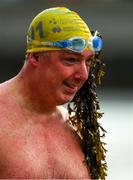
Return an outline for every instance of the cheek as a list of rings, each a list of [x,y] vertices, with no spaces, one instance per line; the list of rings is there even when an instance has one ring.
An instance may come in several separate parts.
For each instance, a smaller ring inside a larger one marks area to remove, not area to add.
[[[56,87],[58,87],[62,80],[62,76],[64,76],[58,72],[54,71],[55,72],[51,72],[46,76],[48,77],[45,77],[46,82],[47,86],[51,88],[51,90],[53,90],[54,91]]]
[[[53,86],[56,79],[56,77],[54,73],[54,71],[53,73],[50,69],[46,69],[44,72],[44,70],[40,72],[38,72],[39,76],[38,81],[38,86],[40,86],[41,90],[42,88],[44,92],[45,91],[49,90],[53,88],[52,86]]]
[[[55,88],[59,87],[65,79],[66,79],[72,76],[73,72],[71,68],[69,67],[64,67],[64,66],[59,64],[58,67],[56,64],[52,66],[52,68],[47,69],[44,73],[42,76],[41,74],[42,78],[41,76],[43,83],[44,81],[44,87],[45,89],[45,85],[46,83],[46,88],[48,87],[52,88],[51,90],[53,89],[54,92]]]
[[[65,67],[65,68],[56,69],[54,72],[53,77],[55,81],[62,81],[67,78],[71,76],[73,73],[70,68]]]

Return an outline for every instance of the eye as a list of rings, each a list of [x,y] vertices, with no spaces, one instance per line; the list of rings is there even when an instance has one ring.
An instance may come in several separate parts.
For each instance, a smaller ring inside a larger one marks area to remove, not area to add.
[[[71,57],[66,57],[68,58],[64,58],[64,63],[68,65],[72,65],[76,64],[79,60],[77,58]]]

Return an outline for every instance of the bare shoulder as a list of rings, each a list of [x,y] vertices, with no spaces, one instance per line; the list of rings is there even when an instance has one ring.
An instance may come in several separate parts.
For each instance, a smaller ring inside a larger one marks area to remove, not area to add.
[[[67,108],[66,108],[63,106],[58,106],[58,109],[61,114],[61,116],[62,116],[65,123],[65,126],[69,132],[71,134],[71,138],[72,136],[78,143],[78,145],[79,143],[81,147],[81,138],[80,137],[76,132],[74,128],[69,122],[69,114]]]
[[[0,106],[3,106],[8,103],[8,98],[10,95],[9,90],[8,81],[1,83],[0,86]]]
[[[1,84],[0,85],[0,127],[3,127],[3,125],[7,125],[8,123],[12,118],[12,117],[14,114],[16,110],[15,106],[14,105],[14,101],[13,103],[11,96],[12,98],[12,93],[10,93],[9,89],[7,84],[9,83],[6,82]]]
[[[2,89],[0,85],[0,121],[1,119],[5,114],[5,117],[8,111],[8,95],[5,91],[4,93],[3,86]]]
[[[6,107],[7,109],[6,104],[8,104],[8,101],[10,94],[8,91],[8,89],[6,83],[7,82],[0,84],[0,111],[3,106],[3,108]]]

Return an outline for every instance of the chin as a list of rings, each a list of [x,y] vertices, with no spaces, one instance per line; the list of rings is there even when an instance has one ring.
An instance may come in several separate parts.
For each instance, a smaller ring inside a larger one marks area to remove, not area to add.
[[[66,97],[58,99],[58,105],[63,105],[67,103],[71,102],[74,97],[74,96],[69,97],[71,96],[67,97]]]

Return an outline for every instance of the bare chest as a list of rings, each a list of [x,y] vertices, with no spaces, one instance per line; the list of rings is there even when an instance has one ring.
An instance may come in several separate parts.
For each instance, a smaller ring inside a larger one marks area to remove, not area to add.
[[[0,134],[0,147],[1,145],[0,154],[0,178],[31,178],[54,179],[75,178],[89,178],[88,172],[83,162],[84,158],[81,148],[79,144],[76,139],[75,135],[69,131],[65,126],[65,128],[61,125],[59,126],[55,125],[55,126],[51,124],[50,126],[46,127],[39,125],[22,126],[22,128],[11,131],[6,132],[6,131]]]

